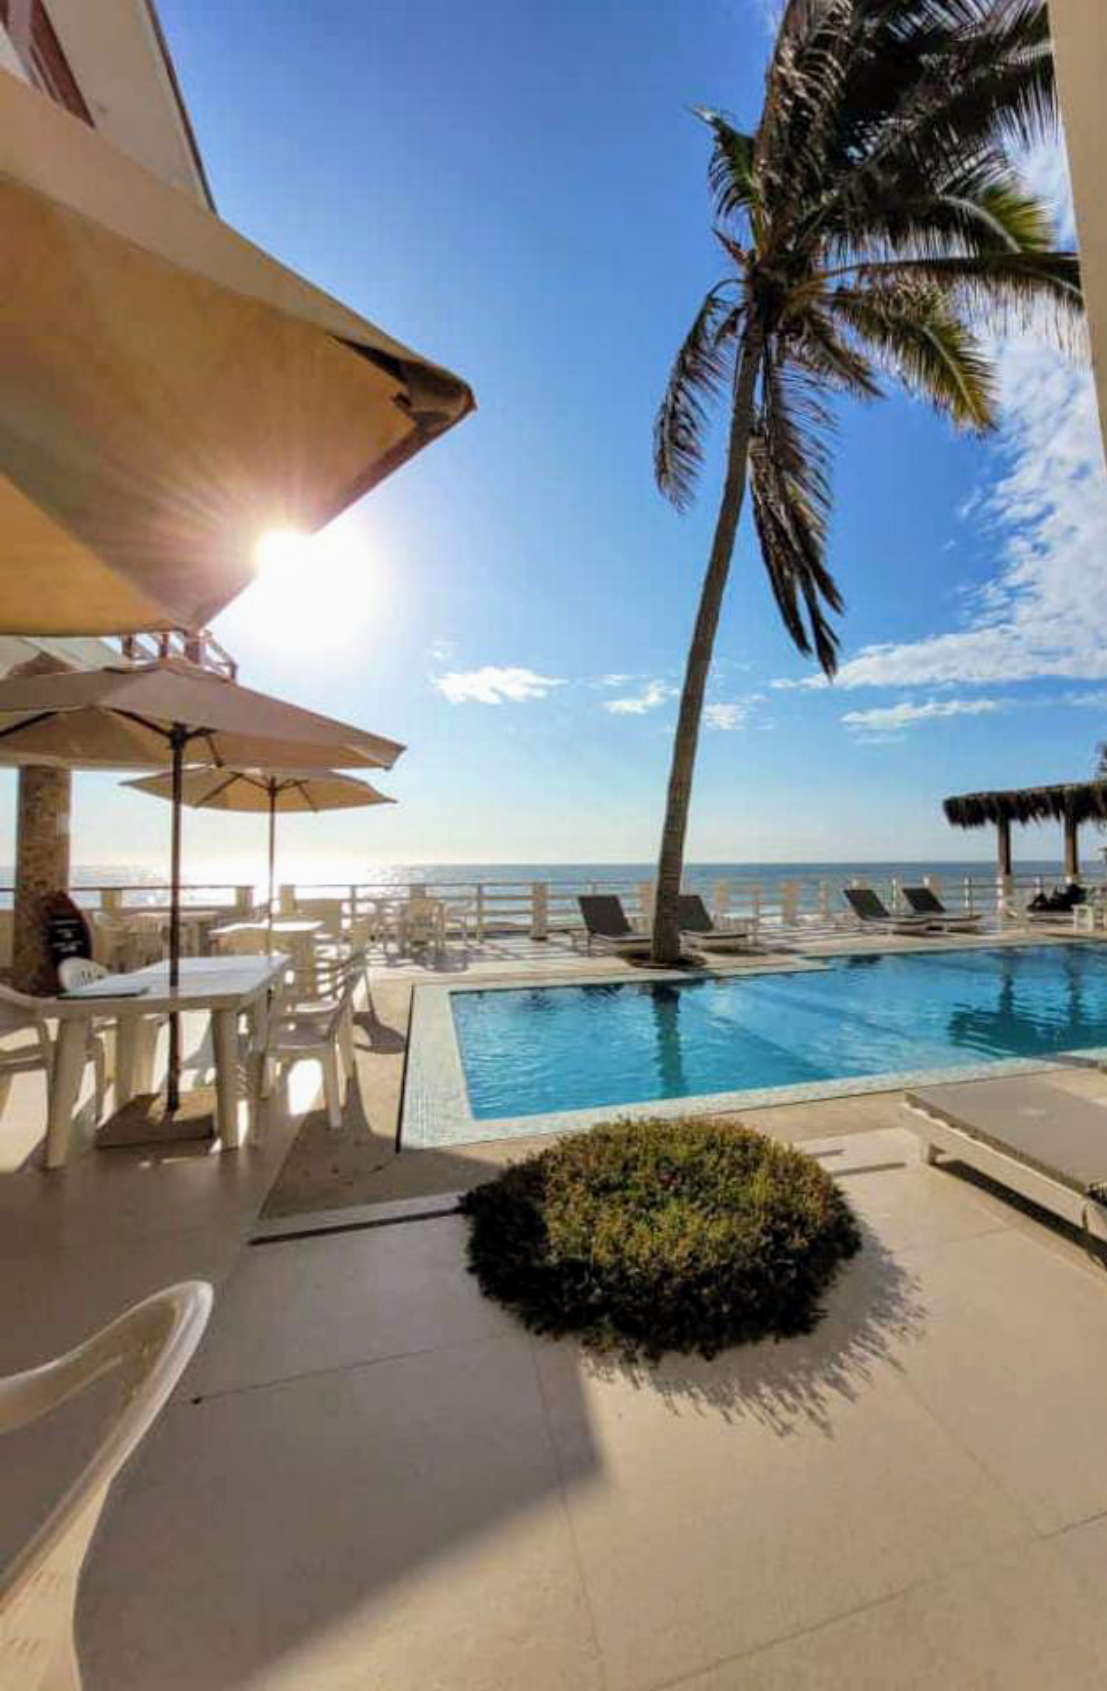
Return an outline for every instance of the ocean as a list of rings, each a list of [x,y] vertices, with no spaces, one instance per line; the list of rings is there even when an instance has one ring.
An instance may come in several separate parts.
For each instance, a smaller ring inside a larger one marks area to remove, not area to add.
[[[289,865],[284,879],[295,879],[300,887],[359,884],[386,887],[413,883],[438,884],[481,881],[487,884],[547,881],[570,890],[590,882],[636,884],[654,877],[654,863],[629,861],[561,863],[441,863],[420,865],[327,862],[320,870],[320,881],[310,881],[304,864]],[[708,892],[716,881],[776,883],[788,880],[825,880],[838,887],[856,878],[881,886],[895,879],[901,883],[920,880],[925,874],[938,874],[949,884],[967,875],[981,881],[991,880],[994,870],[992,859],[938,860],[892,860],[780,861],[689,863],[684,880],[689,890]],[[152,868],[84,865],[73,870],[72,883],[75,888],[103,885],[165,886],[165,872]],[[237,875],[201,862],[186,865],[186,883],[198,891],[235,881]],[[1019,876],[1040,876],[1049,883],[1062,877],[1060,858],[1018,860],[1014,866]],[[0,867],[0,906],[9,904],[14,871]],[[1101,853],[1088,850],[1083,861],[1088,871],[1101,868]]]

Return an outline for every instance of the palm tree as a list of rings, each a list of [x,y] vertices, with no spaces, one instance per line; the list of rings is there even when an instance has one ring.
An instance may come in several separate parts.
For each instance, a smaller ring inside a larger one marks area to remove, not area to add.
[[[963,430],[986,433],[996,422],[995,372],[984,336],[1039,321],[1065,345],[1081,340],[1082,300],[1076,254],[1057,250],[1051,214],[1028,190],[1016,162],[1017,150],[1056,131],[1055,88],[1045,0],[787,0],[771,55],[760,122],[751,135],[717,112],[699,111],[713,134],[709,179],[726,275],[709,290],[675,360],[655,426],[655,473],[660,488],[680,509],[689,505],[701,465],[712,400],[730,402],[725,482],[687,662],[674,744],[657,878],[653,958],[669,964],[680,956],[676,909],[705,686],[748,479],[761,558],[781,617],[793,644],[833,676],[838,644],[831,618],[843,605],[825,556],[833,404],[842,396],[867,401],[881,393],[880,374],[893,376]]]

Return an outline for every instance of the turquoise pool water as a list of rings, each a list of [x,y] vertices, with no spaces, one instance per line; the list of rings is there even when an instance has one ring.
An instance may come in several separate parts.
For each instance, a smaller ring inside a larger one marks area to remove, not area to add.
[[[1065,944],[839,958],[821,970],[673,983],[623,982],[616,984],[453,993],[451,1002],[472,1115],[479,1119],[527,1115],[910,1071],[953,1068],[1008,1058],[1046,1057],[1063,1051],[1107,1045],[1107,953],[1097,946]]]

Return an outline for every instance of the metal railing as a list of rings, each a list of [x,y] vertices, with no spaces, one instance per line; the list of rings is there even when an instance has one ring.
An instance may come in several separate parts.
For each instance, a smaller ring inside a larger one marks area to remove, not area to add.
[[[345,922],[369,915],[375,908],[420,896],[438,898],[479,943],[490,937],[520,936],[539,941],[578,930],[582,924],[576,898],[584,892],[617,893],[631,919],[644,927],[652,920],[653,881],[620,877],[587,879],[568,876],[562,879],[446,879],[282,884],[279,897],[281,911],[289,913],[304,899],[337,899]],[[907,908],[896,877],[709,877],[693,870],[687,879],[690,890],[700,891],[716,920],[743,919],[764,930],[814,929],[848,919],[841,889],[847,885],[869,885],[893,912]],[[1019,917],[1034,896],[1056,884],[1060,875],[1021,874],[1011,877],[1001,897],[997,877],[983,866],[977,873],[952,875],[937,871],[921,877],[953,912],[976,912],[1000,922]],[[111,910],[168,905],[170,888],[166,883],[102,883],[72,887],[72,897],[85,908]],[[225,909],[228,918],[253,916],[264,907],[257,888],[245,883],[190,883],[183,889],[185,906]],[[11,909],[0,908],[0,965],[5,964],[10,946]],[[1107,890],[1103,870],[1080,877],[1085,886]],[[12,888],[0,886],[0,903],[10,905]]]
[[[201,667],[233,680],[237,678],[237,662],[207,630],[194,633],[182,630],[169,630],[118,636],[121,656],[128,662],[141,663],[176,656],[184,657]]]

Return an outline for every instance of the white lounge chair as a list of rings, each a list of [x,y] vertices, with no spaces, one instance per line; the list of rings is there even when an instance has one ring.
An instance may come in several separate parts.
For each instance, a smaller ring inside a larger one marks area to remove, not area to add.
[[[0,1381],[0,1436],[36,1423],[85,1389],[115,1374],[119,1388],[116,1406],[89,1461],[30,1539],[0,1573],[0,1683],[6,1691],[80,1691],[81,1677],[74,1639],[74,1614],[78,1579],[85,1553],[109,1488],[162,1409],[197,1347],[211,1313],[212,1289],[205,1282],[186,1282],[148,1297],[83,1344],[54,1361]]]
[[[1014,1077],[946,1084],[909,1091],[905,1101],[911,1125],[920,1138],[924,1160],[933,1164],[941,1151],[1103,1241],[1107,1241],[1107,1105],[1064,1092],[1032,1077]]]

